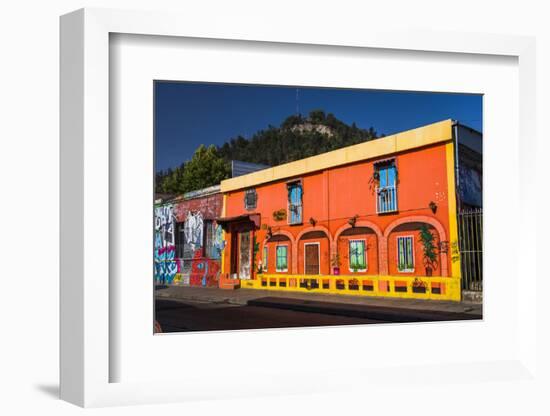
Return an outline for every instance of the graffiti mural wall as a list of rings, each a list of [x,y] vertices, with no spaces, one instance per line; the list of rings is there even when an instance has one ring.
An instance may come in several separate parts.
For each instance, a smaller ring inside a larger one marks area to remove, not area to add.
[[[221,227],[214,221],[221,216],[223,199],[218,189],[215,187],[185,195],[155,207],[155,281],[159,284],[173,284],[199,286],[218,286],[221,254],[224,248],[223,233]]]
[[[203,216],[200,211],[193,212],[188,210],[187,215],[184,223],[185,243],[189,245],[193,252],[195,252],[202,248],[203,242],[203,229],[204,225]]]
[[[170,204],[155,207],[155,218],[154,267],[155,281],[159,284],[172,284],[178,270],[175,255],[175,225],[173,213],[173,206]]]

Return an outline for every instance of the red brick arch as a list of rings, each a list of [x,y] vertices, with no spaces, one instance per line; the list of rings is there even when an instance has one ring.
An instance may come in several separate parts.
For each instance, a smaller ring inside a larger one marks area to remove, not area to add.
[[[438,233],[439,237],[439,241],[446,241],[447,239],[445,229],[441,223],[433,217],[419,215],[417,216],[411,216],[399,218],[388,225],[384,231],[383,239],[379,251],[385,253],[385,270],[387,275],[388,265],[388,258],[387,254],[388,246],[388,238],[391,232],[398,226],[409,223],[425,223],[434,227]],[[442,276],[447,277],[448,275],[448,261],[446,252],[440,252],[441,264],[441,272]]]
[[[299,241],[302,237],[304,235],[307,233],[314,231],[320,231],[326,234],[327,237],[332,244],[332,236],[330,232],[327,227],[319,225],[315,226],[311,226],[304,229],[300,232],[296,238],[296,241]]]
[[[381,230],[378,225],[372,222],[364,220],[356,221],[355,227],[364,227],[372,229],[376,233],[377,237],[378,253],[378,268],[379,274],[387,274],[387,245],[388,244],[384,245],[385,249],[384,253],[381,249],[382,248],[381,241],[384,240],[384,236]],[[333,244],[331,244],[331,257],[338,252],[337,242],[341,234],[346,230],[352,228],[352,226],[348,224],[345,224],[336,231],[333,241]]]

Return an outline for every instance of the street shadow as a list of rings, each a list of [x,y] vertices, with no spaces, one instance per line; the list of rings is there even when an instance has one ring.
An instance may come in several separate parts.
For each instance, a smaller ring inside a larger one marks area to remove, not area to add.
[[[155,302],[155,310],[158,312],[175,309],[197,309],[197,307],[196,306],[177,301],[166,299],[156,299]]]
[[[155,290],[165,289],[169,287],[168,285],[155,285]]]
[[[41,392],[45,395],[57,400],[59,397],[60,393],[58,384],[38,384],[40,385],[35,385],[36,390],[40,391]]]

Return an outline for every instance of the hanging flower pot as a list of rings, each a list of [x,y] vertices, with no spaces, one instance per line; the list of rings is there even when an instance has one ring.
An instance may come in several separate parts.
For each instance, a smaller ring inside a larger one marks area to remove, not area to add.
[[[333,268],[333,275],[339,275],[340,273],[340,260],[339,255],[340,254],[336,253],[332,256],[331,260],[331,264]]]

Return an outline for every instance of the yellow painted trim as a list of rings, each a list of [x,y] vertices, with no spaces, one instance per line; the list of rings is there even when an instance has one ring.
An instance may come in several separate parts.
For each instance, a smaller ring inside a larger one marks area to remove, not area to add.
[[[315,293],[338,294],[361,296],[369,296],[398,298],[417,299],[461,301],[461,291],[460,278],[450,277],[425,277],[403,276],[379,276],[359,275],[355,276],[345,275],[320,275],[316,276],[310,275],[267,275],[263,274],[256,277],[258,278],[251,280],[241,280],[240,285],[241,288],[251,289]],[[316,279],[319,283],[319,288],[311,289],[299,287],[300,279]],[[414,293],[412,287],[415,279],[419,279],[427,284],[427,288],[426,293]],[[445,293],[441,294],[433,293],[431,283],[445,283]],[[395,292],[395,281],[402,281],[406,282],[406,292]],[[362,280],[371,280],[373,283],[373,290],[368,292],[362,289]],[[380,291],[377,283],[381,281],[388,282],[389,291]],[[356,290],[350,289],[349,281],[353,279],[357,279],[360,287]],[[336,285],[337,280],[344,280],[344,289],[339,289]],[[296,279],[297,287],[290,287],[289,283],[289,279]],[[325,289],[322,286],[322,280],[329,280],[329,288]],[[286,279],[286,287],[280,286],[280,279]],[[270,281],[274,281],[276,286],[270,286]],[[261,284],[264,279],[268,282],[266,285]]]
[[[292,162],[222,181],[220,185],[223,193],[284,179],[338,166],[356,162],[390,155],[395,153],[429,145],[452,140],[452,119],[443,121],[378,139],[339,149],[329,152]]]
[[[447,192],[449,219],[449,253],[451,260],[451,276],[457,278],[461,279],[461,266],[459,248],[457,216],[456,195],[455,168],[455,155],[454,142],[446,143],[446,153],[447,175],[448,188]]]
[[[221,264],[220,273],[225,273],[225,246],[224,248],[221,252]],[[223,195],[222,206],[222,215],[220,216],[225,217],[226,215],[226,211],[227,195],[225,194]],[[225,232],[226,231],[222,230],[222,238],[225,243],[226,241],[226,237]]]

